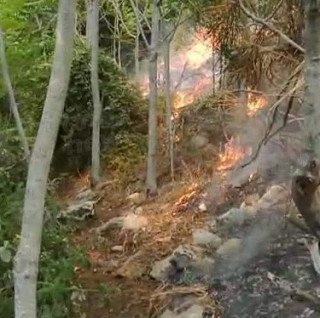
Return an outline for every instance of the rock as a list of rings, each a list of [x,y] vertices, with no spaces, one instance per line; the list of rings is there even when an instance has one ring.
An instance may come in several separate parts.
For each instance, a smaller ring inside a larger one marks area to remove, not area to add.
[[[190,265],[190,269],[194,276],[198,277],[202,277],[206,275],[211,275],[213,271],[215,263],[215,260],[209,257],[206,257],[202,258],[198,258],[192,261]]]
[[[210,231],[215,232],[217,229],[217,221],[215,217],[213,217],[209,223]]]
[[[205,313],[205,309],[203,306],[196,304],[192,305],[192,306],[181,312],[179,311],[176,312],[169,309],[168,309],[159,317],[162,318],[203,318]]]
[[[196,275],[199,276],[199,274],[206,275],[209,273],[212,268],[214,262],[215,261],[211,259],[204,256],[204,250],[196,246],[181,245],[169,256],[162,260],[155,263],[150,273],[151,277],[157,280],[167,282],[177,282],[183,277],[183,273],[187,270]]]
[[[204,229],[198,229],[193,232],[193,244],[200,246],[209,248],[214,249],[218,248],[221,245],[222,241],[220,237]]]
[[[94,230],[97,234],[103,234],[109,231],[116,229],[122,228],[124,223],[125,218],[123,217],[116,217],[109,220],[109,221],[103,224]]]
[[[150,275],[153,279],[161,281],[165,281],[168,280],[170,273],[172,269],[172,265],[170,261],[172,257],[173,256],[170,256],[160,261],[155,262],[150,273]]]
[[[254,193],[256,194],[252,194],[245,197],[245,202],[244,200],[245,206],[254,206],[259,201],[260,197],[258,193]]]
[[[207,207],[205,203],[203,201],[199,206],[199,210],[202,212],[206,212],[207,211]]]
[[[134,210],[134,214],[139,215],[141,215],[143,213],[143,209],[140,205],[140,207],[138,207]]]
[[[207,136],[203,135],[196,135],[191,139],[191,143],[195,148],[200,149],[205,147],[209,144],[209,140]]]
[[[114,252],[123,252],[124,251],[124,247],[121,245],[117,246],[115,246],[111,247],[111,251]]]
[[[69,206],[68,207],[60,212],[57,216],[58,219],[62,219],[78,221],[82,221],[93,216],[94,216],[94,206],[96,202],[97,201],[86,201],[78,203]]]
[[[76,195],[75,200],[79,202],[80,201],[87,201],[92,200],[94,199],[96,195],[91,189],[86,189],[86,188],[82,190]]]
[[[235,255],[239,253],[241,249],[241,245],[242,241],[239,239],[238,239],[235,238],[227,240],[223,245],[222,244],[216,252],[217,254],[218,255],[223,258],[227,258]]]
[[[257,203],[255,207],[257,211],[258,210],[265,210],[265,211],[273,209],[280,209],[280,210],[284,209],[288,200],[289,193],[288,190],[281,186],[277,185],[272,185],[268,190],[261,198]]]
[[[137,192],[135,193],[134,193],[128,196],[127,199],[129,202],[135,205],[139,205],[142,204],[145,199],[145,195],[142,193]]]
[[[127,215],[124,219],[123,225],[123,229],[128,230],[137,231],[147,226],[148,225],[148,221],[146,217],[137,215],[130,213],[132,214]]]
[[[138,260],[142,253],[140,251],[135,254],[129,257],[116,273],[117,275],[118,276],[126,278],[131,280],[136,279],[140,277],[144,274],[144,267],[138,261]]]
[[[231,208],[229,211],[222,215],[218,217],[218,221],[228,226],[241,225],[247,220],[255,216],[254,215],[254,214],[247,209],[245,209]]]
[[[95,229],[96,233],[99,234],[104,234],[109,231],[116,229],[122,229],[136,231],[140,230],[140,229],[145,227],[148,223],[147,218],[133,214],[134,213],[130,213],[125,217],[116,217],[109,220],[109,221]]]

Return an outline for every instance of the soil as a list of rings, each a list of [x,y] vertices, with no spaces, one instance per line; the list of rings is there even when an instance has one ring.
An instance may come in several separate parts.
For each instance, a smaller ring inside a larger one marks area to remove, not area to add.
[[[153,281],[148,275],[154,262],[167,256],[179,245],[190,241],[193,229],[204,227],[214,215],[222,214],[232,207],[239,207],[245,195],[253,193],[259,188],[259,192],[263,192],[260,179],[259,185],[251,183],[240,189],[229,189],[219,206],[211,207],[211,211],[199,213],[196,209],[205,187],[195,185],[172,189],[161,197],[142,204],[144,216],[148,217],[151,227],[142,233],[136,234],[116,230],[99,240],[90,230],[114,217],[125,214],[131,209],[123,199],[124,194],[113,195],[109,192],[98,206],[95,218],[87,223],[76,235],[75,241],[78,246],[86,249],[91,265],[89,269],[78,269],[77,274],[79,283],[88,290],[96,290],[100,284],[107,286],[103,293],[89,291],[83,308],[88,318],[137,318],[158,317],[165,305],[163,301],[153,298],[154,293],[163,287],[160,283]],[[284,211],[274,211],[259,214],[253,221],[231,229],[219,228],[217,234],[225,238],[242,238],[245,243],[244,254],[239,258],[218,261],[212,276],[200,278],[200,283],[206,286],[208,292],[223,308],[221,318],[257,318],[261,317],[312,318],[319,317],[319,313],[313,304],[297,298],[278,286],[268,278],[268,272],[316,296],[320,296],[320,281],[311,264],[309,252],[301,242],[307,235],[285,221]],[[140,251],[142,253],[140,263],[144,273],[138,277],[129,278],[117,276],[117,270],[131,256]],[[120,253],[111,252],[111,246],[123,246],[124,251]]]

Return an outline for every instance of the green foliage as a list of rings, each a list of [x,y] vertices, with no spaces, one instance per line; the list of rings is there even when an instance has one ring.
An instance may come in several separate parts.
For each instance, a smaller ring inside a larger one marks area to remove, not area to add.
[[[23,158],[23,152],[21,148],[19,139],[16,136],[15,129],[10,126],[4,117],[1,117],[0,124],[0,147],[1,151],[0,160],[0,270],[0,317],[13,317],[13,272],[12,274],[13,261],[12,257],[16,252],[20,231],[21,214],[23,202],[25,184],[22,180],[26,180],[26,164]],[[45,225],[40,262],[38,301],[39,311],[42,315],[46,310],[50,312],[50,318],[57,318],[72,317],[72,308],[70,302],[75,266],[86,266],[87,262],[83,252],[76,249],[72,244],[68,236],[68,229],[60,225],[55,221],[56,209],[55,200],[52,193],[49,190],[49,197],[47,201],[47,209],[54,216]]]
[[[101,139],[102,151],[113,151],[113,147],[123,154],[127,149],[130,153],[133,148],[140,148],[136,150],[139,154],[145,147],[145,137],[147,130],[147,109],[138,89],[132,84],[128,80],[112,59],[108,57],[106,53],[102,51],[100,55],[99,72],[99,82],[101,99],[103,107],[101,126]],[[76,55],[73,62],[69,90],[64,113],[61,124],[57,149],[57,161],[61,161],[65,163],[67,158],[70,163],[69,167],[80,168],[89,164],[91,148],[92,118],[93,109],[92,100],[90,76],[90,58],[86,49],[80,45],[77,49]]]

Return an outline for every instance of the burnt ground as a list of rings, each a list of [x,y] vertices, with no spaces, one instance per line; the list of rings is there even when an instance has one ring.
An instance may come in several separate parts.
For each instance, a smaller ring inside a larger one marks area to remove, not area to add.
[[[150,296],[163,287],[161,283],[151,280],[148,274],[154,262],[165,257],[181,244],[188,243],[195,228],[203,228],[212,218],[209,213],[194,213],[204,190],[200,188],[187,186],[183,188],[179,187],[153,202],[147,202],[143,206],[144,214],[149,220],[150,229],[132,237],[128,234],[116,232],[110,233],[101,244],[92,236],[90,229],[122,213],[122,203],[118,196],[111,200],[110,196],[99,205],[96,218],[77,234],[76,242],[87,250],[91,266],[89,270],[81,269],[78,273],[78,279],[85,288],[93,289],[102,283],[107,284],[110,291],[107,301],[94,293],[89,294],[86,302],[85,309],[88,318],[140,318],[159,317],[163,307]],[[208,289],[211,296],[223,309],[222,314],[214,317],[233,318],[247,318],[272,317],[295,318],[320,317],[320,312],[305,300],[297,299],[270,280],[267,275],[271,273],[316,296],[320,295],[320,279],[314,271],[308,249],[301,243],[301,239],[309,236],[284,220],[285,211],[275,210],[271,211],[259,212],[255,219],[242,225],[229,228],[218,225],[216,234],[225,239],[232,238],[241,238],[244,243],[241,251],[229,259],[219,260],[214,256],[216,263],[213,271],[210,276],[201,276],[195,277]],[[221,205],[212,211],[214,217],[227,211],[232,207],[239,207],[247,195],[257,192],[261,195],[265,193],[267,183],[255,181],[239,189],[226,189],[221,199]],[[117,268],[138,251],[142,253],[138,266],[144,268],[142,276],[130,278],[116,276]],[[111,252],[110,247],[116,245],[124,246],[124,252],[119,254]],[[193,281],[178,282],[183,285],[190,285]]]
[[[229,231],[228,236],[242,238],[244,239],[244,246],[240,258],[236,256],[228,260],[220,261],[217,269],[209,283],[216,292],[216,297],[224,309],[223,318],[250,318],[267,317],[271,318],[281,317],[285,318],[320,317],[320,312],[316,311],[310,303],[296,299],[267,278],[268,271],[299,288],[307,291],[315,295],[320,295],[320,279],[313,268],[308,250],[300,241],[307,236],[292,225],[284,222],[282,215],[278,210],[264,214],[263,213],[253,222]]]

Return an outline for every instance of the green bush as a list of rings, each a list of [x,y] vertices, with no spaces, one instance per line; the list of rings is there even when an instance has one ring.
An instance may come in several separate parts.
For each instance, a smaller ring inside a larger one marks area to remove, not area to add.
[[[99,82],[101,99],[103,108],[101,126],[101,143],[102,151],[110,151],[114,148],[125,148],[124,142],[127,142],[128,150],[132,148],[132,143],[136,143],[141,149],[145,148],[145,137],[147,133],[147,107],[137,87],[130,83],[123,73],[111,58],[106,53],[102,51],[100,55],[99,70]],[[65,169],[86,167],[90,163],[93,108],[90,77],[90,57],[86,49],[78,45],[72,68],[69,89],[64,112],[60,129],[56,152],[56,165],[59,166],[59,162],[65,164],[67,158],[70,164]],[[121,137],[126,135],[125,140]]]

